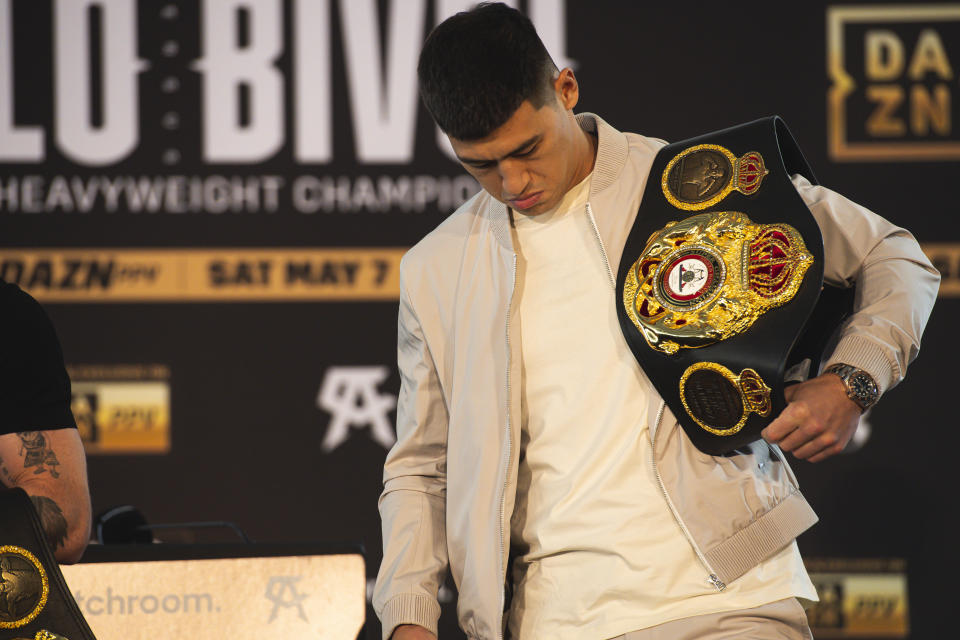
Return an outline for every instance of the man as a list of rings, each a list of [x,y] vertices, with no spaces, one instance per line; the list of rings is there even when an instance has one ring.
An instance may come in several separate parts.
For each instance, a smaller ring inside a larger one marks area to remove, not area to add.
[[[57,560],[64,563],[75,563],[82,556],[90,537],[91,508],[83,446],[70,410],[70,382],[65,369],[61,349],[53,327],[40,305],[30,296],[15,285],[0,281],[0,336],[0,385],[3,401],[0,411],[0,482],[4,487],[20,487],[30,496]]]
[[[826,373],[788,389],[788,406],[744,453],[713,457],[695,449],[642,371],[620,332],[615,309],[614,276],[661,141],[617,131],[592,114],[574,115],[579,86],[571,69],[557,70],[528,20],[516,11],[494,3],[454,16],[434,29],[424,45],[418,70],[423,100],[464,166],[484,188],[408,253],[402,263],[398,355],[402,385],[398,405],[397,443],[386,459],[382,500],[384,555],[373,600],[387,639],[434,638],[440,609],[435,595],[449,566],[459,591],[458,620],[470,638],[613,638],[810,637],[800,599],[816,599],[794,540],[816,520],[780,450],[815,463],[841,451],[853,435],[863,407],[849,396],[842,373]],[[939,278],[909,234],[836,194],[794,175],[794,184],[824,232],[827,281],[858,288],[858,303],[827,365],[843,363],[872,378],[881,393],[898,382],[915,354]]]

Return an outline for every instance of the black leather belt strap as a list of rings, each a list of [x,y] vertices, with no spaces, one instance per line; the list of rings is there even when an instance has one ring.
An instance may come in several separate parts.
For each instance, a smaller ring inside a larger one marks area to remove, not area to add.
[[[809,356],[815,371],[827,336],[838,325],[852,295],[839,304],[830,296],[828,308],[818,311],[816,322],[809,322],[822,290],[824,253],[820,228],[790,180],[797,172],[815,184],[815,177],[782,119],[774,116],[669,145],[656,155],[635,222],[625,246],[617,278],[617,309],[622,331],[634,355],[694,444],[701,450],[712,455],[725,454],[760,438],[760,431],[785,408],[783,376],[788,367]],[[814,323],[816,335],[802,338],[805,329]]]
[[[52,640],[59,638],[70,640],[95,640],[67,586],[47,542],[39,519],[27,494],[21,489],[0,489],[0,638],[39,640]]]

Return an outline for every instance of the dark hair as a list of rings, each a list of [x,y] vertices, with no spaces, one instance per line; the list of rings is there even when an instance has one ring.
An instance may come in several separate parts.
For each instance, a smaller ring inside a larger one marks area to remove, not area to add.
[[[458,13],[438,25],[429,35],[420,54],[418,69],[421,98],[441,130],[452,137],[463,141],[484,138],[507,121],[526,99],[535,107],[541,108],[552,95],[552,80],[557,69],[530,20],[518,11],[500,3],[481,3],[469,11]]]

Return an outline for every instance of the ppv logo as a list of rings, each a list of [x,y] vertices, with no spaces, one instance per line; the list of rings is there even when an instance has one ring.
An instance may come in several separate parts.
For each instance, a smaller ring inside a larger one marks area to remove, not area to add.
[[[807,613],[809,624],[817,638],[860,638],[867,637],[906,638],[910,636],[909,604],[907,593],[907,566],[905,560],[896,558],[811,558],[804,561],[820,599]]]
[[[342,445],[350,437],[350,429],[368,429],[371,438],[386,449],[390,448],[396,440],[388,414],[396,407],[397,396],[378,392],[378,386],[384,382],[389,374],[388,366],[358,366],[354,367],[330,367],[327,371],[317,397],[317,406],[330,414],[331,418],[321,446],[324,452],[330,452]]]
[[[68,365],[67,369],[72,381],[71,407],[87,454],[164,454],[170,450],[170,369],[165,365]]]

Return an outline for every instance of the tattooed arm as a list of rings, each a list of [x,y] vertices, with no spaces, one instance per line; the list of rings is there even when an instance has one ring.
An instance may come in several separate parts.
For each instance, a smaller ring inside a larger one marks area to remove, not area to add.
[[[55,430],[29,431],[0,435],[0,480],[6,487],[20,487],[29,494],[39,515],[48,539],[57,559],[64,563],[76,562],[82,555],[90,536],[91,508],[87,479],[86,465],[82,442],[76,429],[65,428]]]

